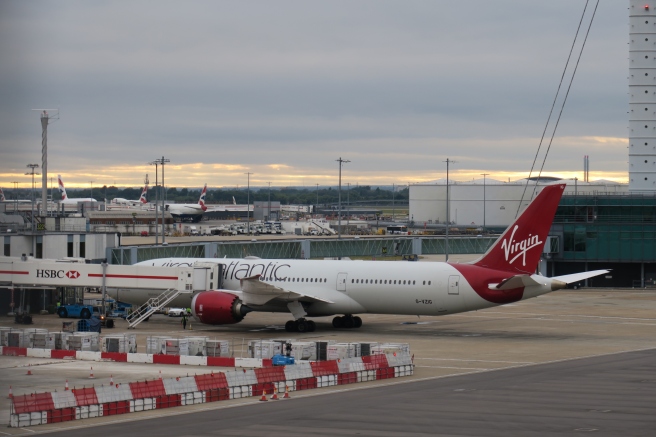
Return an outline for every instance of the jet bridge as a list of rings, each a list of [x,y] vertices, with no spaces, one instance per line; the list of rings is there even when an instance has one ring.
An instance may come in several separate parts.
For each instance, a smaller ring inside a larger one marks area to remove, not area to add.
[[[132,328],[181,294],[191,293],[211,289],[213,279],[219,276],[205,262],[193,267],[162,267],[135,265],[131,266],[99,264],[87,264],[82,260],[46,260],[29,257],[2,257],[0,261],[0,288],[42,288],[65,287],[84,287],[161,290],[162,294],[148,302],[145,306],[137,310],[138,314],[128,321]]]

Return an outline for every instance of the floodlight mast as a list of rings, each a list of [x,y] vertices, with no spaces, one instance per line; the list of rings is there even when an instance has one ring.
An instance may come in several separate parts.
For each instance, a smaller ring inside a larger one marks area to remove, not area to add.
[[[42,215],[46,216],[48,211],[47,204],[47,173],[47,129],[49,123],[59,120],[59,109],[31,109],[34,111],[41,111],[40,118],[42,129],[42,162],[41,166],[42,184]],[[51,111],[55,114],[51,114],[47,111]]]

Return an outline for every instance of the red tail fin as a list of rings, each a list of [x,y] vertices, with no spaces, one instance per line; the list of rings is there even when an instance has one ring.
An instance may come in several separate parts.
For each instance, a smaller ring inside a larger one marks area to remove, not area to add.
[[[492,269],[513,272],[520,272],[532,274],[536,271],[539,260],[558,205],[566,184],[559,184],[545,187],[514,223],[510,225],[497,241],[475,265]]]
[[[207,208],[205,204],[205,200],[207,188],[207,184],[205,183],[204,187],[201,193],[198,204],[200,205],[202,210],[206,212]]]
[[[146,184],[143,189],[139,201],[140,199],[140,203],[144,204],[148,203],[147,198],[148,185]]]
[[[61,193],[61,196],[62,200],[66,200],[67,198],[67,196],[65,188],[62,180],[61,175],[58,175],[58,181],[59,189]]]

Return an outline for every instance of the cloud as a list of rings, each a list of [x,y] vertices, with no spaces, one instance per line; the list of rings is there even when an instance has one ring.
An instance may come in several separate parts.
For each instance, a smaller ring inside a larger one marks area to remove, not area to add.
[[[167,186],[237,185],[251,171],[256,183],[282,185],[336,183],[336,159],[340,156],[352,160],[344,170],[353,183],[400,183],[444,177],[444,159],[455,159],[454,174],[528,174],[584,3],[565,0],[526,3],[523,8],[511,0],[461,2],[381,1],[354,2],[236,1],[147,2],[17,1],[0,2],[0,86],[4,93],[0,103],[0,186],[23,178],[25,163],[40,162],[41,136],[38,114],[29,110],[46,106],[61,108],[61,119],[49,128],[49,171],[66,173],[69,186],[94,183],[139,186],[146,173],[155,174],[148,162],[165,155],[171,162],[166,174]],[[626,137],[626,5],[621,2],[601,3],[545,168],[565,174],[582,169],[582,155],[590,155],[593,170],[612,175],[627,158]]]

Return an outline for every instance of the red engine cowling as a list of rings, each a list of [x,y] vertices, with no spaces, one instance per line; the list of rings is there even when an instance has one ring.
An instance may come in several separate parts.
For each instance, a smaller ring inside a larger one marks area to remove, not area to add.
[[[217,325],[232,324],[240,322],[244,317],[246,307],[243,305],[238,297],[229,293],[218,291],[206,291],[197,294],[193,297],[192,304],[192,314],[202,323],[212,325]]]

